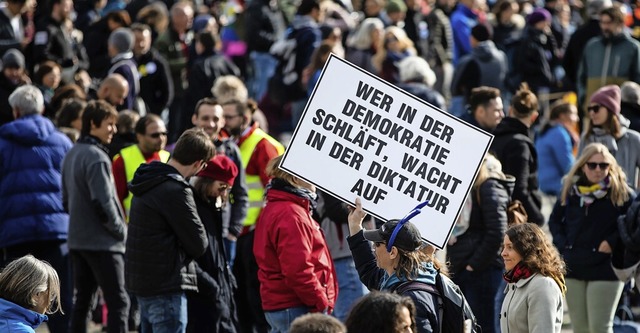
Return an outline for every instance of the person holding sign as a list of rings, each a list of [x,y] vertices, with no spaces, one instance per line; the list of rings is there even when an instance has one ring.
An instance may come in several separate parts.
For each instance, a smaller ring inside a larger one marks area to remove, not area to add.
[[[394,291],[404,282],[411,280],[418,281],[434,287],[436,282],[436,276],[443,267],[433,255],[435,251],[425,251],[425,245],[419,232],[415,225],[407,221],[417,210],[412,211],[411,216],[402,220],[392,220],[384,224],[380,229],[363,231],[362,222],[366,214],[362,208],[361,201],[358,197],[355,202],[356,208],[349,214],[349,225],[350,235],[347,239],[361,280],[370,290]],[[401,294],[410,297],[416,305],[416,320],[417,332],[424,333],[437,331],[438,326],[438,310],[431,293],[423,290],[408,290]],[[368,240],[374,242],[374,252],[372,253]]]
[[[256,224],[253,250],[258,267],[258,277],[260,284],[260,294],[266,319],[271,328],[270,333],[287,333],[293,319],[309,312],[331,313],[335,306],[338,290],[338,286],[335,269],[330,253],[319,225],[311,216],[311,212],[316,206],[315,186],[280,169],[281,155],[271,160],[267,166],[267,174],[272,177],[266,191],[266,203]]]

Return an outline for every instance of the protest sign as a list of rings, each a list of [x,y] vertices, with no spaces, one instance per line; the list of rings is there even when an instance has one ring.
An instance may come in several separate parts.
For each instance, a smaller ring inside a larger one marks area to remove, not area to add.
[[[428,201],[421,214],[412,219],[426,240],[439,248],[444,248],[492,139],[491,135],[464,122],[455,117],[432,106],[346,61],[332,55],[329,59],[293,135],[280,167],[350,204],[358,197],[362,198],[364,210],[384,220],[401,218],[421,202]]]

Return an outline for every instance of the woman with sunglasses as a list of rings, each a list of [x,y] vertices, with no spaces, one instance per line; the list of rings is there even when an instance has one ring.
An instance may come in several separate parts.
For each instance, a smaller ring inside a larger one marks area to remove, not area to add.
[[[208,161],[202,171],[190,179],[194,192],[194,197],[198,213],[207,233],[209,244],[204,254],[195,260],[198,286],[198,292],[191,292],[187,294],[188,319],[187,332],[223,332],[234,333],[239,331],[236,309],[232,290],[236,287],[235,279],[232,274],[225,255],[225,249],[223,241],[223,223],[222,210],[227,202],[229,190],[233,185],[239,171],[234,162],[225,155],[217,155]]]
[[[350,213],[348,218],[350,235],[347,239],[361,280],[370,290],[395,291],[401,283],[411,280],[422,282],[435,287],[436,273],[443,268],[434,256],[435,251],[433,247],[425,245],[416,226],[410,222],[399,223],[409,219],[397,220],[391,220],[382,225],[380,229],[363,231],[362,222],[366,215],[358,198],[355,202],[355,209]],[[423,290],[408,290],[401,294],[410,297],[416,305],[416,321],[417,333],[436,332],[438,328],[438,311],[430,293]],[[373,253],[368,241],[374,242]]]
[[[593,143],[586,146],[574,165],[564,179],[560,196],[549,219],[549,225],[553,238],[553,242],[566,262],[567,266],[566,282],[567,288],[566,297],[572,324],[575,332],[611,332],[614,313],[623,288],[623,283],[618,281],[611,267],[611,253],[618,239],[617,222],[618,217],[625,214],[634,196],[633,192],[626,182],[626,176],[614,157],[604,145],[599,143]]]
[[[638,169],[640,166],[640,134],[628,128],[630,121],[620,114],[621,108],[621,89],[616,85],[609,85],[601,88],[592,95],[588,108],[589,120],[584,130],[578,150],[579,155],[587,144],[597,142],[606,146],[627,176],[627,182],[632,188],[636,189],[638,185]]]

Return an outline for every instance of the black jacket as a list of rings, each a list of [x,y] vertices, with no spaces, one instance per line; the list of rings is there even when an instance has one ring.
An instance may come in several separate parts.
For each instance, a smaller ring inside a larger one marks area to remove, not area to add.
[[[249,51],[254,51],[268,53],[273,43],[282,38],[287,25],[283,12],[278,6],[278,2],[267,0],[255,0],[250,2],[245,13],[246,17],[245,21],[246,27],[246,40]]]
[[[198,213],[202,221],[207,233],[209,244],[204,254],[196,259],[196,268],[199,292],[191,292],[187,293],[188,305],[188,319],[187,332],[223,332],[234,333],[238,331],[238,322],[235,302],[233,295],[236,285],[235,279],[226,261],[222,236],[222,217],[220,209],[214,207],[212,203],[208,202],[196,195],[195,199]]]
[[[629,128],[635,131],[640,132],[640,105],[635,103],[621,102],[621,113],[625,118],[629,119],[630,123]]]
[[[108,39],[111,33],[107,22],[107,18],[103,17],[98,21],[90,25],[86,30],[83,42],[90,60],[90,65],[88,69],[88,72],[91,77],[101,79],[105,77],[111,65],[111,60],[108,54]]]
[[[20,86],[25,84],[21,82],[16,84],[10,81],[4,74],[0,74],[0,126],[14,120],[12,109],[8,101],[9,96]]]
[[[138,65],[138,71],[140,75],[140,91],[138,96],[143,99],[150,113],[160,115],[164,109],[170,105],[173,99],[174,88],[169,66],[165,58],[156,50],[153,47],[148,53],[135,58]]]
[[[239,77],[241,76],[239,68],[232,62],[220,54],[211,53],[210,55],[201,57],[194,62],[188,74],[188,80],[187,101],[185,111],[193,113],[195,106],[200,99],[207,97],[212,97],[211,88],[214,82],[218,77],[226,75],[233,75]]]
[[[249,205],[248,194],[248,188],[246,182],[245,169],[242,163],[239,148],[234,140],[217,138],[214,142],[217,154],[221,154],[226,156],[232,160],[238,169],[238,174],[230,191],[229,201],[222,211],[222,216],[223,236],[226,237],[227,233],[237,237],[241,232],[243,228],[243,222],[246,217]]]
[[[601,31],[598,19],[591,19],[576,30],[571,37],[563,58],[563,62],[562,64],[565,71],[565,80],[568,85],[567,90],[575,91],[579,66],[581,62],[585,46],[590,39],[600,35]]]
[[[611,267],[611,255],[599,252],[598,247],[603,240],[607,240],[611,248],[615,248],[619,239],[617,222],[618,218],[626,213],[632,202],[633,193],[625,204],[619,207],[613,204],[609,194],[602,198],[596,200],[588,206],[582,204],[579,196],[573,194],[568,197],[568,202],[566,206],[562,206],[560,200],[557,201],[549,220],[549,227],[553,238],[553,242],[567,264],[567,278],[571,278],[589,281],[600,280],[617,280]]]
[[[63,32],[62,22],[58,22],[51,18],[46,18],[37,24],[37,31],[34,38],[33,45],[33,63],[38,64],[47,60],[51,60],[57,63],[63,68],[69,68],[75,66],[82,69],[88,69],[88,58],[84,46],[80,44],[76,44],[72,38]]]
[[[534,93],[541,87],[553,87],[557,84],[553,69],[557,61],[555,54],[556,44],[553,34],[547,35],[541,31],[528,26],[524,32],[519,47],[516,52],[515,65],[515,70],[521,75],[522,81],[527,82]]]
[[[205,252],[208,242],[206,231],[198,215],[192,189],[183,177],[170,165],[159,162],[153,162],[139,167],[129,187],[130,192],[134,195],[131,206],[125,257],[125,280],[127,289],[134,294],[146,297],[178,292],[185,290],[197,291],[195,263],[191,260],[200,256]]]
[[[447,253],[450,264],[449,268],[451,273],[455,274],[465,269],[468,264],[476,271],[482,271],[490,267],[503,268],[503,261],[500,255],[500,249],[507,226],[507,207],[515,184],[514,179],[511,177],[507,179],[488,178],[479,188],[472,191],[472,209],[468,228],[465,233],[458,237],[455,243],[447,247]]]
[[[0,10],[0,55],[2,55],[8,50],[13,48],[22,51],[22,47],[20,42],[16,38],[14,31],[11,25],[10,20],[2,10]]]
[[[353,257],[355,265],[362,283],[370,290],[379,290],[381,282],[385,273],[383,269],[377,267],[375,256],[372,252],[370,244],[364,237],[362,230],[358,233],[347,238]],[[439,327],[437,322],[438,314],[436,307],[436,301],[429,292],[419,290],[409,290],[402,296],[407,296],[412,299],[416,307],[416,324],[418,333],[437,333]],[[393,291],[397,285],[391,288]]]
[[[489,150],[501,161],[503,173],[514,176],[516,181],[512,199],[520,200],[523,204],[529,217],[529,221],[541,226],[546,222],[541,212],[541,197],[539,191],[537,171],[537,153],[533,142],[530,137],[529,130],[522,122],[515,118],[509,117],[505,117],[498,125],[493,133],[495,137]]]

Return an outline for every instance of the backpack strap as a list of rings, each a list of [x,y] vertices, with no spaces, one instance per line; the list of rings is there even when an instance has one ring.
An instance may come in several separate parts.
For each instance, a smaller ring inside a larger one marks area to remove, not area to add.
[[[438,310],[438,316],[437,320],[438,324],[438,332],[442,333],[442,323],[444,316],[444,308],[441,293],[437,290],[435,286],[419,281],[409,280],[396,285],[392,290],[394,292],[398,294],[403,295],[409,291],[424,291],[432,295],[432,298]],[[429,319],[435,319],[434,317]]]

